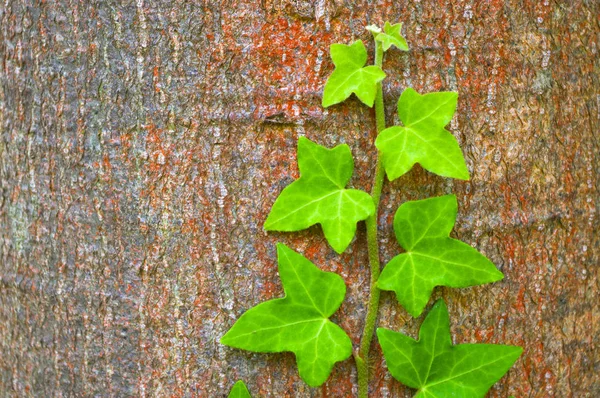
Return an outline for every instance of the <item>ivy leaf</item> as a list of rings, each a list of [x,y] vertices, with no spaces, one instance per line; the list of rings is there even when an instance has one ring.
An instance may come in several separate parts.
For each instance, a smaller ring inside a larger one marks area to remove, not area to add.
[[[404,37],[401,35],[402,23],[392,25],[386,21],[383,32],[374,32],[375,40],[381,42],[384,51],[387,51],[392,45],[399,49],[403,51],[408,51],[409,49],[408,45]]]
[[[312,263],[301,255],[282,244],[278,244],[277,249],[280,275],[285,293],[285,297],[264,302],[245,312],[221,339],[221,343],[228,346],[256,352],[272,353],[289,351],[295,353],[300,376],[308,385],[315,387],[324,383],[328,378],[335,363],[347,359],[352,353],[352,344],[345,331],[328,319],[340,307],[345,295],[346,287],[342,278],[334,273],[321,271]]]
[[[360,39],[350,45],[338,44],[332,44],[330,47],[330,53],[335,69],[328,79],[324,88],[322,103],[322,107],[328,107],[346,100],[353,92],[366,106],[373,107],[377,89],[377,83],[381,82],[386,76],[380,67],[374,65],[366,66],[367,58],[367,53],[364,44]]]
[[[242,380],[238,380],[234,385],[228,396],[228,398],[251,398],[251,396],[245,384]]]
[[[486,393],[510,368],[523,352],[522,347],[503,345],[481,344],[468,344],[452,345],[450,333],[448,312],[444,300],[439,300],[428,314],[421,327],[418,341],[402,334],[383,328],[376,330],[388,368],[395,379],[406,385],[419,390],[414,398],[431,398],[454,397],[473,398],[484,397]]]
[[[404,203],[396,213],[394,220],[394,228],[397,239],[406,252],[394,257],[383,270],[378,281],[378,287],[383,290],[393,290],[402,306],[414,317],[420,316],[435,286],[447,286],[457,288],[477,285],[501,280],[504,276],[487,258],[469,245],[448,237],[455,223],[457,212],[457,202],[454,194]]]
[[[327,240],[337,253],[343,253],[355,235],[357,222],[368,218],[375,210],[374,204],[370,195],[360,190],[344,188],[353,174],[354,164],[350,148],[346,145],[339,145],[332,149],[327,149],[303,137],[298,140],[298,159],[300,178],[284,189],[275,202],[264,226],[267,231],[300,231],[320,222]]]
[[[383,165],[390,180],[394,180],[409,171],[415,163],[420,163],[423,168],[441,176],[469,180],[469,174],[461,150],[455,137],[444,128],[451,120],[456,109],[458,93],[452,92],[440,92],[421,95],[411,88],[407,88],[402,94],[398,102],[398,115],[405,126],[393,126],[382,131],[377,138],[375,144],[381,153]]]

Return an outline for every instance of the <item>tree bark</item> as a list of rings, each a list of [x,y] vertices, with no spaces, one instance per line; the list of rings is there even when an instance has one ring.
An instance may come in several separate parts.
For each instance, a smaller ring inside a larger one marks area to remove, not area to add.
[[[459,108],[450,128],[463,148],[472,177],[467,183],[439,178],[417,167],[394,183],[385,182],[380,218],[383,264],[399,252],[390,221],[403,201],[455,192],[460,206],[454,235],[481,250],[506,274],[503,282],[470,289],[436,289],[434,296],[447,299],[454,343],[486,342],[522,345],[526,351],[513,368],[491,391],[489,397],[599,397],[598,215],[600,98],[599,23],[600,3],[594,0],[552,1],[405,0],[401,1],[287,0],[195,1],[49,1],[15,0],[0,4],[0,396],[225,396],[238,378],[246,381],[253,396],[350,396],[356,393],[356,370],[351,359],[337,365],[326,385],[313,390],[299,379],[293,354],[253,354],[219,345],[219,339],[242,313],[259,302],[283,295],[276,269],[275,242],[284,242],[324,269],[341,273],[348,286],[347,298],[335,318],[357,346],[364,321],[369,282],[365,229],[362,222],[353,245],[340,257],[326,244],[319,226],[300,233],[263,233],[262,225],[278,193],[298,175],[295,155],[297,138],[302,134],[328,147],[348,142],[355,158],[354,187],[369,190],[374,170],[374,113],[354,99],[326,110],[320,106],[322,87],[332,68],[327,46],[362,39],[373,50],[365,25],[400,21],[411,49],[407,54],[392,50],[386,54],[384,91],[389,125],[396,120],[395,103],[405,86],[421,91],[458,90]],[[414,392],[393,379],[386,368],[377,342],[373,344],[372,396],[410,397]],[[412,319],[389,292],[383,292],[380,325],[416,336],[421,319]]]

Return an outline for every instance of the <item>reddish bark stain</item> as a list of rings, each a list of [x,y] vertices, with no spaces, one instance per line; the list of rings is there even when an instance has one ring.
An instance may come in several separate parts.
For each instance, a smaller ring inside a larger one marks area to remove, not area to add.
[[[266,96],[257,90],[257,95],[254,99],[256,106],[254,118],[261,119],[281,113],[287,118],[296,119],[302,114],[322,114],[322,108],[316,105],[312,97],[321,90],[325,77],[321,69],[321,65],[330,65],[327,49],[316,43],[330,43],[332,39],[332,34],[324,30],[322,25],[313,26],[298,20],[291,20],[287,17],[280,17],[275,20],[264,24],[260,31],[252,37],[254,49],[256,52],[255,59],[254,77],[265,85]],[[302,80],[297,79],[302,76]]]

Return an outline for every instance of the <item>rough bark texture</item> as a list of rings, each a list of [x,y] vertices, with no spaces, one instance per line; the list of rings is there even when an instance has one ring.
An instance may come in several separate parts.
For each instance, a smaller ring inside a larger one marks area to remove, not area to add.
[[[322,86],[333,67],[328,56],[328,44],[361,38],[371,43],[366,24],[402,21],[411,52],[388,51],[384,66],[389,76],[384,85],[389,124],[395,120],[395,100],[407,85],[421,91],[458,90],[459,110],[450,127],[462,145],[472,177],[470,182],[447,181],[417,168],[393,183],[386,183],[380,219],[383,263],[398,253],[391,226],[393,214],[402,201],[453,192],[459,197],[459,218],[454,235],[482,250],[506,275],[504,282],[463,290],[437,289],[435,295],[448,301],[454,341],[522,344],[525,354],[491,392],[490,397],[599,397],[599,370],[598,237],[600,91],[599,32],[600,3],[595,0],[544,1],[406,0],[397,1],[297,0],[41,1],[9,0],[0,5],[0,396],[223,396],[239,378],[246,380],[254,396],[349,396],[356,392],[354,363],[350,359],[337,365],[324,387],[311,390],[299,379],[292,354],[253,354],[220,346],[218,339],[245,310],[262,301],[283,295],[275,264],[275,242],[285,242],[325,269],[341,273],[349,287],[346,301],[334,318],[358,344],[369,286],[364,224],[349,250],[339,257],[326,243],[318,226],[302,233],[265,234],[261,226],[279,191],[298,175],[295,154],[297,136],[304,135],[327,146],[348,142],[357,161],[353,186],[369,190],[374,169],[374,114],[354,99],[325,111],[320,105]],[[372,396],[411,397],[413,392],[392,379],[374,342]],[[421,320],[412,318],[385,292],[379,324],[415,335]]]

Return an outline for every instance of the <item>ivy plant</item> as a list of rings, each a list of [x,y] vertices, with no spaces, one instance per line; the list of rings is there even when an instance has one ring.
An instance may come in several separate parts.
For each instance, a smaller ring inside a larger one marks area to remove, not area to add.
[[[367,59],[367,52],[362,40],[357,40],[352,45],[333,44],[330,49],[330,53],[335,69],[329,78],[324,88],[322,106],[327,107],[342,102],[348,98],[354,93],[363,103],[372,108],[377,91],[377,84],[385,78],[385,74],[379,65],[375,65],[365,66]]]
[[[457,202],[454,194],[438,197],[404,203],[397,211],[393,224],[398,242],[406,251],[392,259],[385,267],[378,281],[378,287],[383,290],[393,290],[396,294],[399,302],[414,317],[419,316],[426,305],[435,286],[446,286],[458,288],[493,282],[503,279],[503,275],[488,259],[471,246],[448,236],[454,225],[457,213]]]
[[[377,335],[392,376],[404,384],[419,390],[415,397],[424,398],[440,398],[452,396],[469,397],[483,397],[491,386],[505,374],[522,353],[522,347],[487,344],[466,344],[452,345],[447,308],[443,300],[438,300],[421,325],[418,341],[402,334],[383,328],[377,329]]]
[[[314,387],[318,386],[326,381],[335,363],[347,359],[352,354],[352,344],[345,331],[328,319],[340,306],[345,296],[346,287],[342,278],[334,273],[322,271],[301,255],[280,243],[277,247],[280,276],[286,296],[262,303],[244,313],[231,329],[221,339],[221,344],[256,352],[280,352],[289,351],[295,353],[300,375],[307,384]]]
[[[338,253],[343,253],[352,242],[359,222],[365,221],[370,270],[370,292],[361,340],[355,351],[347,333],[329,319],[337,310],[345,297],[346,287],[342,277],[322,270],[300,254],[282,244],[277,245],[279,273],[286,297],[265,301],[246,311],[221,339],[221,343],[231,347],[257,352],[291,352],[295,354],[300,377],[311,387],[320,386],[327,380],[335,364],[353,355],[357,370],[359,397],[368,397],[370,348],[376,327],[381,290],[394,291],[399,303],[414,317],[419,317],[426,307],[435,286],[460,288],[499,281],[504,277],[493,263],[471,246],[450,237],[457,215],[457,198],[450,195],[403,203],[397,210],[393,224],[397,239],[404,252],[391,259],[381,272],[377,216],[385,176],[393,180],[407,173],[417,163],[430,172],[443,177],[466,180],[470,178],[458,141],[446,127],[455,114],[458,97],[456,92],[419,93],[410,87],[405,89],[398,100],[398,115],[401,125],[386,127],[382,89],[384,52],[394,48],[403,51],[410,50],[401,32],[402,25],[386,22],[383,28],[368,26],[375,42],[374,65],[367,65],[368,55],[364,42],[358,40],[349,45],[331,44],[330,53],[335,68],[324,86],[322,102],[323,107],[334,106],[354,96],[366,106],[375,108],[375,123],[377,134],[374,144],[377,149],[376,170],[370,193],[347,186],[353,174],[354,164],[350,147],[344,144],[330,149],[301,136],[298,141],[297,158],[300,177],[284,189],[274,203],[264,225],[266,231],[299,231],[319,223],[328,243]],[[395,379],[418,390],[416,397],[427,398],[452,396],[481,397],[505,374],[522,353],[521,347],[489,344],[451,344],[448,309],[441,299],[434,305],[422,323],[418,341],[391,330],[379,328],[377,334],[388,368]],[[238,382],[232,391],[233,396],[249,396],[246,387]]]
[[[344,188],[353,174],[354,164],[349,145],[340,145],[330,150],[319,145],[301,136],[298,142],[298,161],[301,177],[284,189],[276,200],[264,226],[267,231],[298,231],[320,223],[326,238],[336,252],[341,253],[347,248],[355,234],[357,222],[365,219],[374,213],[375,207],[369,194],[360,190]]]
[[[452,134],[444,128],[449,123],[453,116],[456,108],[458,95],[454,92],[443,92],[421,95],[411,88],[407,88],[402,94],[398,102],[398,114],[404,125],[387,128],[377,137],[375,144],[381,153],[383,164],[389,179],[393,180],[403,175],[411,169],[415,163],[419,163],[423,168],[441,176],[469,180],[469,174],[458,143]]]

